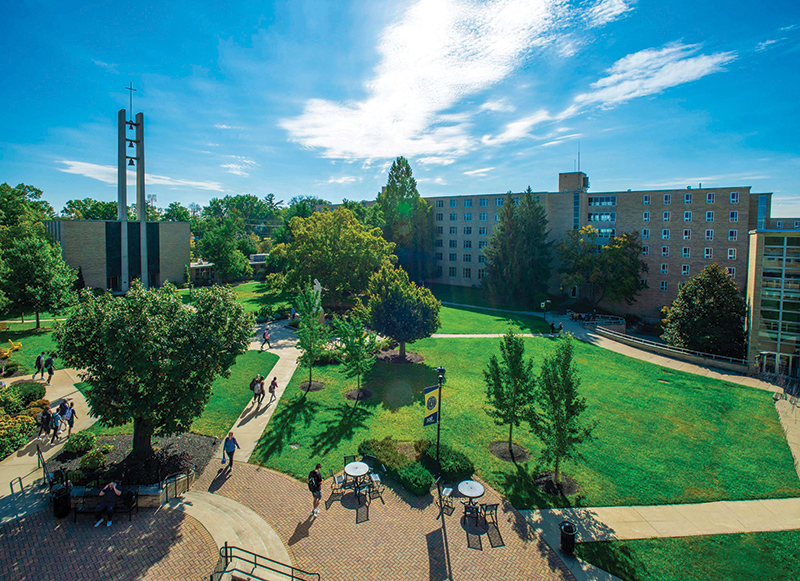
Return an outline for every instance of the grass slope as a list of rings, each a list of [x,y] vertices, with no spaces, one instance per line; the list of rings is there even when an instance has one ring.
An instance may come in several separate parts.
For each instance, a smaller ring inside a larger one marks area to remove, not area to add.
[[[291,308],[292,295],[288,293],[272,291],[268,289],[264,282],[259,282],[255,281],[238,284],[232,287],[236,296],[236,300],[244,306],[246,312],[257,312],[263,304],[269,303],[275,306],[276,309],[287,309]],[[184,303],[188,304],[192,302],[190,295],[189,289],[182,289],[178,291]]]
[[[509,323],[516,325],[521,333],[549,333],[549,323],[537,316],[512,314],[496,310],[488,310],[465,307],[454,307],[442,306],[440,313],[441,327],[436,333],[453,334],[489,334],[506,333]]]
[[[415,343],[412,350],[425,356],[423,365],[396,365],[378,362],[363,386],[374,393],[372,398],[355,405],[343,397],[356,383],[345,379],[334,365],[314,369],[314,379],[327,383],[325,389],[304,396],[297,386],[306,372],[296,372],[253,456],[253,461],[302,478],[318,460],[326,469],[341,470],[344,454],[355,453],[362,439],[391,435],[406,441],[435,436],[435,428],[422,429],[422,388],[436,383],[436,366],[447,368],[443,400],[442,440],[471,456],[481,477],[503,492],[519,508],[580,504],[586,506],[696,502],[726,499],[783,497],[800,495],[800,484],[769,393],[671,370],[577,342],[575,352],[582,378],[581,390],[590,405],[585,419],[597,422],[596,440],[583,446],[584,462],[567,463],[563,469],[581,485],[581,493],[565,502],[538,493],[530,476],[538,470],[535,461],[515,467],[490,455],[488,445],[507,438],[507,427],[495,425],[487,414],[483,372],[491,354],[499,354],[499,339],[429,339]],[[544,353],[554,350],[556,339],[527,338],[526,351],[538,367]],[[537,456],[541,445],[523,426],[514,430],[514,439]]]
[[[22,370],[32,373],[37,355],[43,351],[48,354],[56,350],[56,346],[52,336],[53,322],[45,323],[39,330],[35,330],[35,322],[30,323],[15,323],[9,324],[10,330],[0,333],[0,347],[9,347],[8,340],[22,343],[22,349],[12,353],[11,359],[18,361]],[[56,370],[62,368],[64,363],[56,358],[55,363]]]
[[[750,581],[755,579],[774,580],[800,579],[800,560],[796,549],[800,542],[800,531],[782,531],[777,532],[700,536],[692,537],[585,543],[578,544],[575,551],[578,556],[627,581],[684,581],[688,579],[699,581]]]

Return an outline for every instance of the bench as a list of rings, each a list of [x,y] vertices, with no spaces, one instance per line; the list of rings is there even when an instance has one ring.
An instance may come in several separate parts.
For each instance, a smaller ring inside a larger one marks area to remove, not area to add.
[[[99,488],[85,487],[82,496],[77,497],[75,504],[73,508],[74,514],[73,522],[77,521],[78,514],[89,514],[93,516],[95,511],[101,500],[99,493],[103,490]],[[115,514],[119,513],[123,514],[127,513],[130,521],[135,508],[137,515],[139,511],[138,502],[138,486],[122,486],[121,489],[122,494],[118,498],[113,511]]]

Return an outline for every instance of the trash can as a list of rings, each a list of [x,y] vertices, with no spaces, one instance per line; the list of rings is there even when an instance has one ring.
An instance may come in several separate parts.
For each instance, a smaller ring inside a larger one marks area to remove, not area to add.
[[[53,499],[53,512],[55,517],[60,519],[65,517],[69,514],[71,509],[70,502],[70,492],[67,487],[60,485],[54,489],[52,493]]]
[[[577,531],[576,525],[568,521],[562,521],[559,526],[561,534],[560,537],[560,542],[561,550],[567,554],[571,554],[574,552],[575,544],[575,538]]]

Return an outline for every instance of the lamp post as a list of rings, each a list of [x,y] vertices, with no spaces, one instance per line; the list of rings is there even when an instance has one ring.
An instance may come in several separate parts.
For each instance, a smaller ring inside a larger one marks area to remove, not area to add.
[[[438,389],[439,409],[437,427],[437,452],[436,457],[437,461],[437,465],[439,465],[439,471],[441,475],[441,468],[439,463],[440,459],[439,457],[440,445],[440,430],[442,415],[442,386],[444,375],[446,370],[441,366],[436,368],[438,375]]]

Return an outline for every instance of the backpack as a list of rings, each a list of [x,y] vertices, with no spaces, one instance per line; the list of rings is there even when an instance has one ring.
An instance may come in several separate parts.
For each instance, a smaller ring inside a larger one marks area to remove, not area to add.
[[[257,379],[255,378],[251,381],[250,386],[251,391],[253,391],[255,390],[255,386],[257,382]]]
[[[50,426],[51,428],[55,428],[59,426],[60,420],[60,416],[56,413],[51,416],[50,421]]]
[[[308,489],[312,492],[316,492],[319,488],[316,475],[313,471],[309,474],[308,481]]]
[[[38,355],[35,361],[35,367],[40,370],[43,366],[44,359],[42,355],[40,355],[42,354]]]

